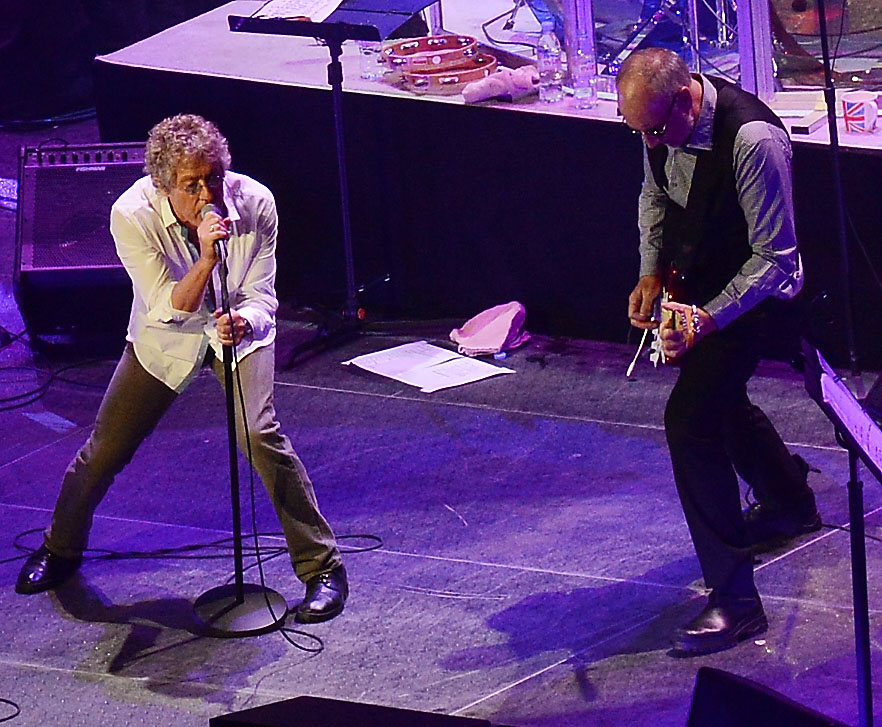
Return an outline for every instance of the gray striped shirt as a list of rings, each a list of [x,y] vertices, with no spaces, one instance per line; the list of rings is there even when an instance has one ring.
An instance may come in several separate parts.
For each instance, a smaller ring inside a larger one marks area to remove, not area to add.
[[[747,223],[752,254],[735,276],[718,295],[703,306],[720,329],[770,296],[790,299],[802,288],[802,266],[797,250],[792,197],[791,146],[786,132],[762,120],[746,123],[738,132],[734,146],[734,169],[738,198]],[[640,276],[661,274],[658,268],[665,208],[668,199],[685,208],[696,163],[695,150],[710,150],[714,143],[713,128],[717,99],[716,89],[705,77],[696,76],[703,86],[703,99],[697,124],[686,145],[681,148],[669,147],[665,169],[670,184],[665,192],[656,185],[644,146],[644,180],[639,198]]]

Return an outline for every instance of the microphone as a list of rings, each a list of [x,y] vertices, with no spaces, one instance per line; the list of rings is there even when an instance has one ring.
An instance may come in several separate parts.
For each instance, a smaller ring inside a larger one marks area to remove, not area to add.
[[[225,236],[214,241],[215,252],[221,261],[225,260],[226,256],[226,248],[225,244],[228,237]],[[200,218],[205,219],[209,214],[214,213],[223,218],[222,210],[216,205],[212,203],[207,203],[200,211]]]

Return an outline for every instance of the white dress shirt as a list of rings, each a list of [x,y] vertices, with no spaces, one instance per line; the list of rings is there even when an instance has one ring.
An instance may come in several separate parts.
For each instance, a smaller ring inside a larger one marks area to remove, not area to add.
[[[186,229],[175,217],[167,196],[154,186],[150,177],[146,176],[135,182],[112,206],[110,227],[118,255],[132,281],[134,297],[127,334],[138,360],[147,371],[177,392],[182,391],[197,373],[210,346],[219,358],[223,355],[208,297],[199,310],[192,312],[175,309],[171,302],[172,289],[195,262],[199,252],[188,242]],[[275,315],[278,305],[274,287],[276,268],[277,211],[272,193],[265,186],[242,174],[227,172],[224,179],[224,203],[231,222],[227,246],[229,305],[247,320],[253,331],[236,348],[236,357],[240,359],[257,348],[271,344],[275,337]],[[220,302],[221,289],[218,264],[212,274],[213,286]]]

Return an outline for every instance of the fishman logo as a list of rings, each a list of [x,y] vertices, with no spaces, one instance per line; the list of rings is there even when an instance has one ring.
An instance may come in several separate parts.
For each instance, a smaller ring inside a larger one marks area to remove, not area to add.
[[[107,169],[105,165],[96,166],[80,166],[75,168],[75,172],[88,172],[103,171]]]

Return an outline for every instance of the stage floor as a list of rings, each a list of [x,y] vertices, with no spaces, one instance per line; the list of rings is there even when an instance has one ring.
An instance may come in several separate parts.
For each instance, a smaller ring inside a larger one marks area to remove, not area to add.
[[[113,362],[83,364],[53,380],[42,399],[0,415],[4,434],[0,450],[0,602],[4,655],[0,663],[0,696],[21,706],[20,725],[167,724],[204,727],[210,717],[305,694],[486,719],[495,724],[552,727],[611,725],[684,726],[697,668],[706,664],[752,678],[824,713],[855,724],[857,705],[847,526],[847,459],[798,377],[782,364],[764,364],[751,389],[791,447],[819,470],[810,475],[826,528],[766,557],[757,565],[757,581],[771,624],[767,635],[711,657],[678,660],[668,655],[670,632],[700,608],[700,575],[674,489],[661,423],[663,403],[677,372],[641,363],[632,381],[623,375],[633,350],[619,345],[540,337],[504,362],[518,373],[432,394],[343,367],[344,359],[437,332],[365,336],[277,375],[276,404],[285,429],[312,474],[323,511],[350,552],[383,541],[379,549],[345,555],[353,592],[344,614],[332,622],[291,632],[295,647],[277,633],[238,641],[196,636],[191,623],[192,599],[230,577],[230,528],[222,390],[209,374],[198,377],[124,471],[97,513],[90,552],[79,575],[56,593],[23,597],[12,590],[23,555],[14,544],[35,547],[47,522],[66,463],[86,436]],[[64,362],[33,361],[23,343],[3,350],[2,390],[9,396],[37,388]],[[266,580],[294,605],[303,593],[283,555],[265,563]],[[878,545],[869,542],[871,624],[875,657],[882,620]],[[281,543],[267,498],[257,482],[257,526],[269,553]],[[876,482],[866,482],[867,532],[882,536],[882,492]],[[303,330],[283,322],[279,353],[303,337]]]

